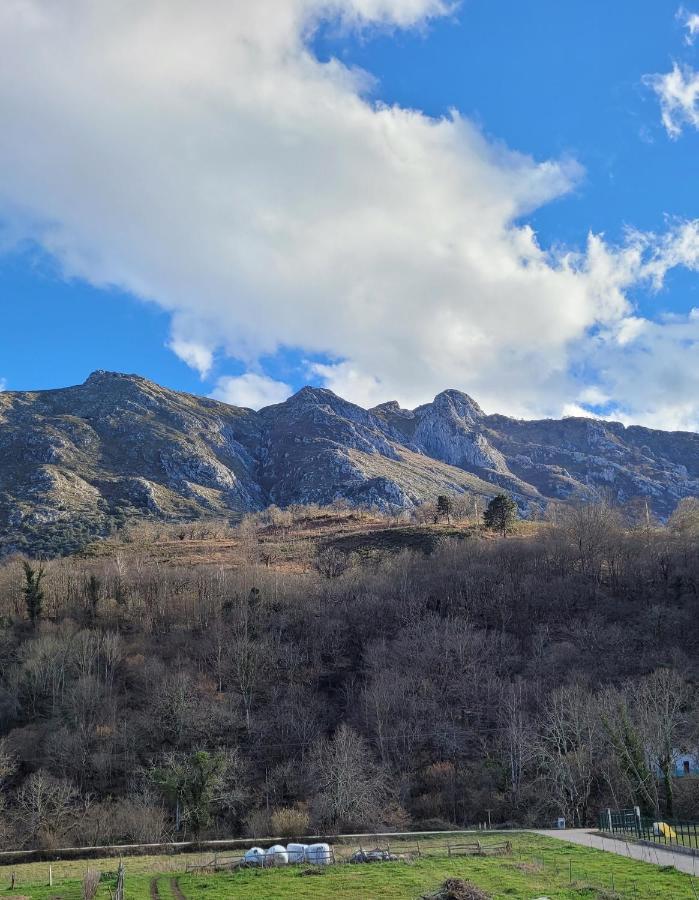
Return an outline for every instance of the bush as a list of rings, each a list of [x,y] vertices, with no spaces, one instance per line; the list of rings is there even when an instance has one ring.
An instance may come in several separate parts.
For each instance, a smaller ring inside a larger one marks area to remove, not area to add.
[[[308,832],[310,819],[308,812],[304,807],[300,805],[292,808],[281,808],[274,810],[271,816],[271,823],[272,835],[280,837],[294,837],[306,835]]]
[[[97,894],[101,877],[100,871],[88,869],[83,879],[82,888],[82,896],[83,900],[94,900]]]
[[[270,837],[272,829],[270,813],[265,809],[261,808],[251,811],[245,820],[245,829],[248,836],[253,838]]]

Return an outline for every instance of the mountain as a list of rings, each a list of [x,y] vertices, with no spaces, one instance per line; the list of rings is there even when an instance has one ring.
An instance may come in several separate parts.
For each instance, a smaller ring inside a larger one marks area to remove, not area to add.
[[[622,502],[642,496],[659,517],[666,517],[682,497],[699,494],[699,434],[666,432],[583,418],[525,421],[485,414],[475,401],[460,391],[446,390],[429,403],[409,411],[390,401],[367,411],[323,389],[306,387],[284,402],[258,412],[167,389],[140,377],[99,371],[78,386],[46,392],[0,392],[0,553],[23,549],[46,553],[68,551],[133,519],[180,520],[206,516],[233,516],[273,504],[328,503],[340,498],[385,509],[411,508],[444,492],[486,499],[503,489],[514,495],[524,515],[554,499],[597,496],[602,490]]]

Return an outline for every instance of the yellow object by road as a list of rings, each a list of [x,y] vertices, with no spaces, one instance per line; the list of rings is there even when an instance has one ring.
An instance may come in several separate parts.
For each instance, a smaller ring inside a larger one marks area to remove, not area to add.
[[[654,832],[669,839],[676,839],[677,836],[675,831],[668,824],[664,822],[658,822],[654,823]]]

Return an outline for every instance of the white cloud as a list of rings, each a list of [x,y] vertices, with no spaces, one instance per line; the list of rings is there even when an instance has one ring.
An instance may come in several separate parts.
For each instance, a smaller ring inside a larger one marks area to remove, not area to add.
[[[662,122],[669,136],[674,139],[678,139],[686,125],[699,129],[699,73],[690,66],[674,63],[671,73],[646,75],[643,81],[654,90],[660,101]]]
[[[582,169],[571,159],[537,162],[490,140],[458,112],[438,121],[416,111],[376,104],[367,95],[371,78],[334,60],[323,64],[313,56],[307,39],[322,18],[333,18],[346,28],[419,27],[451,6],[438,0],[104,0],[13,0],[0,6],[0,213],[17,233],[38,241],[59,259],[67,273],[100,285],[118,285],[172,313],[172,348],[203,375],[209,371],[215,352],[228,353],[254,370],[260,358],[286,346],[334,360],[315,373],[355,401],[372,402],[393,397],[414,405],[449,385],[470,391],[487,408],[518,414],[558,413],[584,389],[571,373],[591,344],[609,372],[640,343],[619,341],[635,314],[627,292],[642,281],[659,288],[669,266],[696,264],[696,225],[675,226],[667,237],[632,235],[622,249],[592,235],[583,253],[543,249],[522,217],[574,188]],[[246,375],[216,387],[234,402],[270,403],[288,389],[261,375]],[[668,398],[635,395],[629,416],[664,415]],[[646,353],[671,353],[673,325],[653,325],[662,338]],[[594,380],[618,404],[624,380]]]
[[[202,377],[206,377],[212,368],[213,362],[213,353],[210,348],[200,343],[173,336],[168,345],[170,349],[188,365],[199,372]]]
[[[687,10],[682,6],[677,13],[677,17],[682,23],[687,30],[685,41],[688,45],[693,45],[696,37],[699,32],[699,14]]]
[[[385,400],[390,394],[391,386],[385,386],[377,377],[360,371],[349,362],[339,362],[334,364],[314,364],[310,366],[311,373],[322,380],[324,386],[341,396],[347,398],[352,398],[353,402],[367,408],[377,405]]]
[[[2,378],[0,378],[0,392],[5,391],[6,389],[7,384],[6,379]]]
[[[699,430],[699,364],[699,309],[693,309],[686,315],[669,315],[657,322],[645,321],[642,329],[620,349],[602,341],[594,348],[588,350],[588,359],[592,360],[600,373],[605,393],[614,398],[614,402],[606,417],[630,424],[641,424],[650,427],[680,430]]]
[[[225,376],[218,379],[216,386],[211,396],[215,399],[237,406],[246,407],[257,410],[265,406],[282,402],[294,392],[289,385],[255,373],[246,373],[240,376]]]
[[[607,404],[611,399],[608,394],[607,394],[598,387],[594,386],[589,386],[581,391],[578,398],[581,403],[593,406],[602,406]]]

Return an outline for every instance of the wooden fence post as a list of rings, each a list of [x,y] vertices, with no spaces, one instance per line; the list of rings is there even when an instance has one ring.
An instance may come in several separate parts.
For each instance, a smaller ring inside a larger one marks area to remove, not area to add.
[[[120,861],[118,869],[116,891],[115,890],[114,900],[125,900],[124,895],[124,890],[125,870],[123,861]]]

